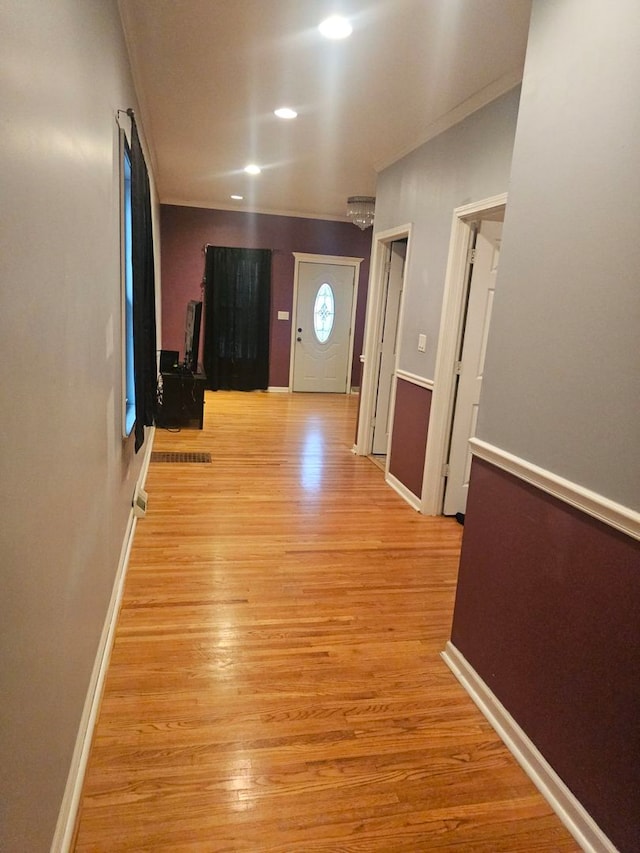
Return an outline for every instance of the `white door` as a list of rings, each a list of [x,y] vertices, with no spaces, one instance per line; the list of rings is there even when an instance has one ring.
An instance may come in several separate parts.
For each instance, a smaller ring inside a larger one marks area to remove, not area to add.
[[[404,264],[406,255],[407,240],[393,242],[390,247],[390,253],[381,336],[379,343],[379,369],[372,451],[373,455],[386,455],[389,435],[389,420],[392,379],[395,368],[399,314],[403,287]]]
[[[355,265],[329,264],[310,262],[300,262],[298,267],[297,298],[294,343],[293,391],[346,393],[351,349],[351,329],[355,274]]]
[[[471,464],[471,454],[468,440],[475,435],[478,406],[483,376],[484,364],[498,268],[502,230],[502,222],[482,220],[477,237],[464,334],[460,371],[451,438],[448,479],[446,485],[443,511],[446,516],[465,512]]]

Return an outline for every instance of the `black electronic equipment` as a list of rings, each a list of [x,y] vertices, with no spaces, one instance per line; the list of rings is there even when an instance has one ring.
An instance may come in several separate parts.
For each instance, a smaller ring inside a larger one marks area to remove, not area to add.
[[[159,367],[160,373],[167,373],[179,370],[179,352],[171,350],[160,350],[160,360]]]
[[[161,373],[158,382],[158,406],[156,420],[156,425],[161,428],[171,428],[194,427],[203,430],[204,406],[204,397],[206,378],[204,373],[193,373],[181,367],[177,370]]]
[[[194,374],[198,372],[198,363],[200,332],[202,309],[202,301],[190,300],[187,305],[186,323],[185,326],[184,367]]]

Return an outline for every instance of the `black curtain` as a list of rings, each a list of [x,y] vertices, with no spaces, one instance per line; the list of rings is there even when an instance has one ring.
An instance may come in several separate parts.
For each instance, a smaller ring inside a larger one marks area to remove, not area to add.
[[[132,110],[127,110],[131,120],[131,150],[132,236],[133,306],[134,370],[135,392],[136,396],[135,451],[139,450],[144,441],[144,427],[154,424],[156,409],[156,385],[157,381],[156,352],[155,280],[150,185],[145,161]]]
[[[269,376],[269,331],[270,307],[271,250],[242,249],[207,246],[205,268],[205,330],[203,359],[208,389],[245,390],[267,389]]]

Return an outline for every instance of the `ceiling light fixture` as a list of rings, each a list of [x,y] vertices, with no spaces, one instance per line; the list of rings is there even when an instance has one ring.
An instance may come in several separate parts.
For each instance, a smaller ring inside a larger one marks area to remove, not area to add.
[[[298,113],[294,110],[290,108],[286,107],[282,107],[274,110],[274,114],[278,117],[284,119],[293,119],[297,117]]]
[[[346,38],[351,35],[353,28],[347,19],[338,15],[332,15],[321,23],[318,28],[322,35],[330,39],[336,40]]]
[[[243,200],[244,197],[242,195],[236,194],[232,194],[230,197],[231,199],[236,200]]]
[[[252,175],[256,175],[260,174],[261,170],[260,167],[254,164],[250,164],[245,167],[244,171],[248,174]]]
[[[375,207],[375,198],[366,196],[354,196],[347,199],[347,215],[351,222],[356,225],[362,230],[364,230],[372,225],[374,221]]]

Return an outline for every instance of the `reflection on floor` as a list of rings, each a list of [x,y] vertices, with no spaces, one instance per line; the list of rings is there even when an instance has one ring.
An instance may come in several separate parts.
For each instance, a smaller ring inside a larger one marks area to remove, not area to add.
[[[579,849],[439,656],[449,638],[462,530],[453,519],[419,515],[395,492],[365,458],[352,455],[358,399],[349,395],[206,392],[204,430],[155,431],[154,452],[189,455],[188,461],[170,464],[153,457],[147,479],[148,511],[137,525],[102,704],[85,782],[75,853],[458,853],[573,853]],[[192,461],[191,454],[210,454],[212,461]]]

